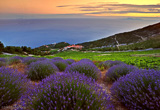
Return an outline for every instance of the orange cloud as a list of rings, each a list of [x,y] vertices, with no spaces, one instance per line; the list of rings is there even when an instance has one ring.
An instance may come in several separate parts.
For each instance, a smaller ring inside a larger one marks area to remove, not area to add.
[[[112,0],[112,2],[109,1],[111,0],[0,0],[0,13],[20,14],[81,14],[95,16],[141,16],[159,16],[160,12],[160,2],[159,0],[148,0],[142,1],[138,0],[134,0],[134,2],[130,0]]]

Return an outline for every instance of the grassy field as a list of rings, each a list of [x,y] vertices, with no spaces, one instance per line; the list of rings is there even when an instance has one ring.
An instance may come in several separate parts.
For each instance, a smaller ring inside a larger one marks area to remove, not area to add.
[[[69,59],[80,60],[85,58],[90,59],[93,61],[100,61],[113,60],[113,61],[117,60],[122,61],[128,64],[138,66],[136,67],[143,68],[151,68],[155,69],[159,67],[160,65],[160,50],[151,50],[147,51],[141,51],[125,52],[113,52],[105,53],[89,52],[81,52],[71,51],[63,52],[56,54],[53,56],[45,56],[46,58],[61,57],[64,59]]]
[[[88,52],[72,51],[67,51],[58,53],[53,55],[45,56],[47,58],[61,57],[64,59],[69,59],[80,60],[85,58],[90,59],[90,60],[99,62],[109,60],[113,60],[113,61],[117,60],[125,62],[125,63],[130,65],[134,65],[140,68],[147,68],[147,69],[151,68],[156,69],[160,67],[160,50],[151,50],[147,51],[140,51],[124,52],[109,52],[105,53],[101,52],[102,53],[94,52]],[[4,55],[0,55],[0,57],[11,57],[15,55],[10,56]],[[36,57],[41,57],[39,56],[33,56]],[[21,57],[25,57],[27,56],[23,56]]]
[[[138,103],[133,107],[140,107],[144,102],[142,101],[146,100],[147,102],[143,107],[148,107],[148,102],[153,104],[149,105],[150,108],[159,108],[154,110],[159,110],[160,106],[156,103],[160,95],[158,91],[160,90],[160,85],[159,87],[160,79],[160,71],[156,71],[160,66],[160,50],[153,50],[149,51],[144,51],[122,52],[111,52],[107,53],[89,52],[71,51],[67,51],[48,56],[44,56],[50,59],[41,58],[41,56],[33,56],[38,58],[29,57],[27,56],[15,57],[7,55],[0,55],[0,57],[8,58],[7,60],[3,58],[1,59],[1,65],[7,66],[0,68],[1,79],[0,83],[5,84],[2,88],[2,96],[4,93],[6,98],[1,98],[0,103],[5,101],[8,102],[6,105],[0,105],[0,109],[5,110],[9,107],[17,109],[24,109],[32,107],[36,110],[39,109],[36,107],[47,107],[48,110],[54,101],[58,102],[55,106],[62,108],[61,102],[64,101],[73,104],[70,100],[74,97],[77,102],[77,97],[82,97],[82,95],[74,96],[73,92],[77,94],[77,90],[80,90],[78,94],[83,94],[84,98],[79,98],[81,101],[78,100],[81,104],[85,103],[86,99],[86,95],[92,103],[93,101],[92,95],[96,96],[94,100],[97,101],[95,104],[90,105],[90,107],[98,106],[102,108],[109,107],[108,110],[112,110],[111,108],[118,110],[129,110],[130,106],[125,105],[129,99],[126,98],[132,98],[132,102]],[[113,60],[112,63],[108,63],[107,67],[101,66],[97,66],[101,61]],[[115,60],[124,61],[114,66],[112,65]],[[72,64],[70,65],[67,61],[62,59],[69,59]],[[9,103],[10,98],[15,101]],[[95,79],[93,83],[88,81],[92,81],[91,78]],[[154,68],[150,70],[146,70],[145,68]],[[151,95],[149,99],[148,96],[153,93],[157,95]],[[53,98],[52,92],[57,98]],[[96,92],[94,91],[97,90],[99,91],[95,94],[91,94]],[[122,95],[117,92],[123,91]],[[135,93],[139,96],[133,97]],[[61,94],[65,96],[62,100]],[[94,87],[90,92],[89,88]],[[123,81],[117,79],[121,77]],[[122,97],[122,99],[117,99],[117,97]],[[20,92],[23,92],[23,95],[21,96]],[[68,107],[74,107],[74,104]],[[22,87],[24,91],[20,91]],[[13,93],[9,93],[11,89]],[[45,97],[49,97],[46,101]],[[141,98],[140,102],[136,102]],[[99,94],[104,95],[99,97]],[[137,67],[145,69],[138,69]],[[152,98],[157,100],[150,100]],[[17,88],[13,87],[14,84]],[[56,57],[62,57],[60,58],[54,58]],[[51,86],[54,89],[50,89]],[[54,91],[58,89],[58,92]],[[16,96],[15,93],[19,93]],[[36,99],[42,99],[37,101]],[[103,103],[97,103],[98,101]],[[81,84],[77,86],[78,83]],[[59,86],[59,84],[64,86]],[[100,98],[105,96],[105,98]],[[131,66],[133,65],[138,67]],[[93,60],[91,61],[87,59]],[[75,60],[79,62],[75,62]],[[150,89],[150,85],[152,86]],[[124,102],[120,100],[126,101]],[[122,63],[125,62],[126,64]],[[147,91],[149,89],[151,90]]]

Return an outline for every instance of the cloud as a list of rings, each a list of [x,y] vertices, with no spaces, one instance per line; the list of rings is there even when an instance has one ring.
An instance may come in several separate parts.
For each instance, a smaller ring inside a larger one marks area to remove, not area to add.
[[[97,2],[97,5],[96,3],[92,3],[83,5],[72,5],[56,6],[59,7],[71,7],[75,9],[77,9],[85,14],[103,14],[107,13],[112,14],[119,14],[134,13],[160,13],[160,2],[159,4],[151,5],[144,5],[128,4],[122,4],[115,2],[109,2],[103,3],[105,2],[101,3],[103,2]]]
[[[60,6],[56,6],[59,7],[68,7],[72,5],[62,5]]]

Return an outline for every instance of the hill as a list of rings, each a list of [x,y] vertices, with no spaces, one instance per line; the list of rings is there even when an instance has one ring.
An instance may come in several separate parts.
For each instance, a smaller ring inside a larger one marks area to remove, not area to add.
[[[40,49],[42,51],[49,51],[51,49],[59,49],[69,45],[71,44],[64,42],[60,42],[58,43],[50,44],[41,46],[36,48],[36,49]]]
[[[138,43],[150,40],[150,39],[158,36],[159,34],[160,36],[160,23],[155,24],[151,25],[150,25],[146,27],[143,27],[143,28],[128,32],[121,33],[110,36],[106,38],[101,39],[93,41],[81,43],[79,43],[79,45],[83,45],[86,48],[104,47],[114,47],[118,45],[118,46],[131,44]]]

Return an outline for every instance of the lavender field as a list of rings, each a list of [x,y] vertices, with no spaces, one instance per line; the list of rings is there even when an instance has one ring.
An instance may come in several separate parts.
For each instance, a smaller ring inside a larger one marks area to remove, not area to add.
[[[121,61],[114,61],[110,60],[98,62],[87,59],[76,60],[70,59],[64,59],[60,57],[47,58],[23,57],[17,56],[7,58],[0,58],[0,84],[1,82],[0,91],[0,108],[3,110],[43,110],[139,110],[160,110],[160,92],[159,94],[160,86],[160,71],[155,69],[141,69],[137,67],[132,65],[128,65]]]

